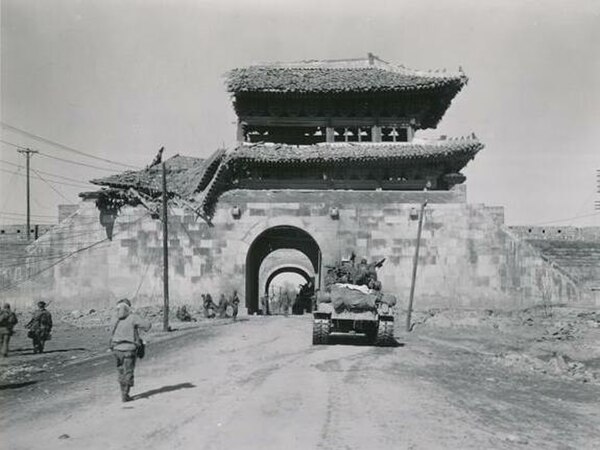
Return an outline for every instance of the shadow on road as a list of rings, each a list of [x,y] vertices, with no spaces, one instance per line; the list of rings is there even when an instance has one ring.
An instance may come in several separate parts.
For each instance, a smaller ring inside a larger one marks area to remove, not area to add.
[[[67,348],[65,349],[45,350],[42,354],[62,353],[66,352],[77,351],[87,351],[90,349],[84,348]],[[12,354],[19,354],[23,355],[28,354],[33,354],[33,349],[31,348],[20,348],[9,351]]]
[[[331,334],[329,337],[328,345],[340,345],[363,346],[375,346],[375,344],[363,335]],[[394,339],[393,342],[385,346],[392,348],[403,347],[405,344],[398,341],[399,340]]]
[[[166,393],[178,390],[183,389],[195,388],[196,387],[193,383],[185,382],[187,383],[182,383],[175,385],[169,385],[159,388],[147,391],[133,396],[133,400],[148,398],[157,394]]]
[[[25,381],[27,382],[12,383],[0,385],[0,390],[15,389],[17,389],[29,386],[37,383],[37,381]]]

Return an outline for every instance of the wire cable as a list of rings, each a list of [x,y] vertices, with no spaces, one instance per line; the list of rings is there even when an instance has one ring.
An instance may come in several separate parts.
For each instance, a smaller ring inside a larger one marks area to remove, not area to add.
[[[97,166],[92,164],[89,164],[52,155],[38,149],[32,148],[32,149],[37,151],[38,155],[64,162],[77,165],[96,169],[115,173],[118,169]],[[25,149],[28,148],[2,139],[0,138],[0,142],[14,147],[18,149]]]
[[[11,125],[4,122],[0,122],[1,126],[5,128],[39,141],[62,149],[71,152],[90,158],[112,164],[139,170],[139,167],[127,164],[96,156],[73,148],[49,139],[43,137],[30,132]]]
[[[49,176],[73,182],[86,184],[88,181],[63,176],[43,171],[39,171],[39,172]],[[6,164],[23,169],[26,168],[25,166],[1,159],[0,158],[0,162]]]
[[[58,195],[66,201],[69,202],[71,202],[72,201],[65,196],[58,190],[55,188],[38,173],[39,172],[34,169],[31,169],[38,177],[41,180],[49,187]]]
[[[83,188],[88,188],[89,190],[90,186],[89,185],[79,184],[67,183],[59,181],[51,180],[49,180],[50,183],[63,185],[72,187]],[[4,172],[11,173],[10,170],[0,168],[0,171]],[[16,175],[23,177],[26,177],[26,174],[17,173]],[[47,172],[46,175],[48,175]],[[36,180],[35,177],[34,180]]]

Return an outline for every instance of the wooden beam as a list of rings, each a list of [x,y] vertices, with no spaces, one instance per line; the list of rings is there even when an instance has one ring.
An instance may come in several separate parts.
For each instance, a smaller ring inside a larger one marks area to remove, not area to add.
[[[371,130],[372,142],[382,142],[382,127],[378,125],[373,125]]]
[[[327,128],[326,126],[326,142],[331,143],[335,141],[335,131],[333,127],[328,126]]]

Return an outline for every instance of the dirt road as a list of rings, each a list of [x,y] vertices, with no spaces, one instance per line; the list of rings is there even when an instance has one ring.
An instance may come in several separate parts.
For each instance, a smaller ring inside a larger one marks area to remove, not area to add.
[[[36,384],[3,391],[0,448],[7,449],[323,449],[482,449],[486,448],[593,449],[600,443],[600,387],[537,373],[523,373],[490,363],[478,347],[417,332],[397,338],[402,345],[392,348],[378,348],[362,345],[360,340],[338,339],[336,345],[312,347],[309,317],[253,317],[230,325],[203,329],[149,347],[149,357],[140,362],[136,373],[135,402],[121,404],[112,359],[100,358],[59,373],[50,373]]]

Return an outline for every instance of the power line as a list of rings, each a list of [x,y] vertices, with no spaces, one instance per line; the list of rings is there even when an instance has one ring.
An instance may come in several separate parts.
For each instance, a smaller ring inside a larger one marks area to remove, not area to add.
[[[43,137],[30,132],[11,125],[4,122],[0,122],[3,127],[34,139],[45,143],[62,149],[71,152],[90,158],[112,164],[139,170],[139,167],[127,164],[96,156],[73,148],[49,139]]]
[[[535,226],[544,225],[555,223],[557,223],[571,221],[575,219],[576,219],[600,215],[600,212],[595,212],[597,213],[593,213],[584,215],[575,216],[563,219],[559,219],[550,221],[534,223],[529,225]]]
[[[38,150],[39,155],[56,160],[72,164],[105,171],[114,173],[117,169],[97,166],[92,164],[85,163],[73,160],[67,158],[63,158],[49,154],[45,152]],[[18,149],[22,149],[26,147],[21,145],[1,139],[0,138],[0,142],[14,147]]]
[[[49,182],[55,184],[59,184],[67,186],[76,187],[81,189],[82,188],[88,188],[91,186],[87,186],[82,183],[77,185],[75,184],[62,182],[53,180],[49,180]],[[0,171],[8,173],[12,173],[11,172],[10,170],[0,168]],[[23,177],[26,177],[26,175],[18,173],[16,175]],[[47,172],[46,175],[48,175]]]
[[[39,171],[39,172],[49,176],[64,180],[78,183],[87,184],[88,182],[83,180],[67,177],[43,171]],[[24,166],[4,160],[0,159],[0,162],[16,167],[20,168],[24,168]]]
[[[48,186],[58,195],[64,199],[65,201],[69,202],[72,201],[65,196],[59,191],[55,188],[47,181],[34,169],[31,170],[38,176],[39,180],[40,179]]]
[[[114,173],[116,172],[116,169],[114,169],[106,168],[89,164],[79,162],[51,155],[48,154],[44,152],[39,152],[40,156],[43,156],[49,158],[76,165],[92,168],[109,172]]]
[[[39,270],[33,274],[22,280],[17,281],[4,287],[0,289],[0,292],[5,292],[11,290],[20,285],[34,278],[59,264],[74,255],[92,248],[108,240],[108,238],[104,238],[89,245],[71,252],[62,258],[50,265],[44,268]],[[133,222],[134,224],[149,216],[149,214],[145,214],[145,215],[138,218],[137,220]],[[113,234],[113,237],[119,234],[121,232],[117,230],[117,232]],[[109,242],[109,246],[111,245]]]
[[[5,211],[0,211],[0,215],[17,216],[26,216],[26,214],[22,213],[9,212]],[[55,218],[59,216],[57,215],[47,215],[35,214],[31,214],[32,217],[46,217]]]

